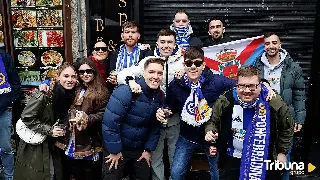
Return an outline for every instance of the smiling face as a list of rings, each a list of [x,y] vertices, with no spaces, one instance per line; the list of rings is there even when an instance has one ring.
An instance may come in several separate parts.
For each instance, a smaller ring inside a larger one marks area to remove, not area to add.
[[[108,55],[107,46],[104,42],[97,42],[95,45],[92,53],[94,58],[98,60],[99,61],[105,61],[103,60],[107,59]]]
[[[147,66],[144,70],[144,75],[143,75],[145,79],[147,85],[152,89],[158,89],[162,82],[163,78],[163,69],[164,69],[163,65],[156,63],[151,63],[147,65]]]
[[[172,53],[175,47],[175,37],[171,35],[169,36],[159,36],[158,41],[157,39],[156,45],[159,49],[161,56],[166,57],[170,56]]]
[[[238,76],[238,81],[236,90],[239,97],[242,101],[247,102],[252,102],[258,98],[260,94],[261,90],[261,85],[259,81],[259,77],[255,75],[256,76],[247,76],[249,77]]]
[[[79,68],[78,70],[80,79],[85,83],[87,84],[93,80],[94,78],[94,70],[87,64],[82,64]]]
[[[184,13],[176,13],[174,18],[173,23],[175,27],[183,27],[188,26],[190,22],[188,16]]]
[[[76,73],[73,68],[69,67],[67,67],[63,70],[62,70],[58,78],[59,82],[63,88],[69,90],[75,87],[77,79]]]
[[[225,27],[224,27],[222,22],[219,20],[212,20],[209,24],[209,28],[208,32],[210,36],[214,39],[219,39],[223,37],[223,33],[225,32]]]
[[[201,74],[205,67],[205,62],[200,58],[195,58],[197,59],[189,60],[191,59],[186,59],[184,62],[184,68],[188,78],[190,82],[195,82],[195,83],[199,81]]]
[[[264,39],[264,49],[267,55],[267,56],[272,57],[277,56],[275,55],[279,55],[279,50],[281,47],[281,43],[279,37],[276,35],[272,35]]]
[[[122,34],[121,32],[121,37],[125,44],[130,47],[134,47],[138,42],[138,41],[140,38],[140,33],[138,32],[138,28],[136,27],[126,27],[128,28],[124,28]]]

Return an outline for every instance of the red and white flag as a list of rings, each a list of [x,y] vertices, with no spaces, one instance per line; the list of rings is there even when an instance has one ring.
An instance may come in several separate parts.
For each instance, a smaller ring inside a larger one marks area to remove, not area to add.
[[[205,60],[206,64],[214,73],[223,75],[233,79],[235,79],[238,71],[241,66],[246,65],[254,65],[257,57],[261,55],[264,51],[263,40],[263,36],[259,36],[255,37],[249,38],[229,42],[213,46],[205,47],[203,48],[204,52]]]

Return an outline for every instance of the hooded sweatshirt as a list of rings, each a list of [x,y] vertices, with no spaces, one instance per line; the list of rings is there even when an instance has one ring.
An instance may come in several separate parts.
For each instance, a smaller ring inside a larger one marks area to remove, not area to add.
[[[271,87],[277,91],[279,94],[280,92],[280,82],[281,74],[284,64],[284,60],[288,54],[286,50],[282,49],[279,50],[280,57],[280,61],[279,63],[275,65],[271,65],[268,60],[267,57],[266,52],[263,53],[261,59],[261,60],[264,65],[264,78],[269,81]]]

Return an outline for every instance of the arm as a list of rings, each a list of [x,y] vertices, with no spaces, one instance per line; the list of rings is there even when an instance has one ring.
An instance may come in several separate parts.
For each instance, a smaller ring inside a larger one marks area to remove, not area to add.
[[[177,97],[176,93],[178,93],[174,90],[173,86],[175,86],[174,84],[175,79],[169,84],[168,88],[166,92],[166,96],[165,105],[169,106],[172,112],[172,114],[174,114],[180,111],[179,107],[180,109],[179,105],[179,101],[175,98]]]
[[[121,123],[127,112],[127,107],[130,106],[132,95],[130,88],[127,86],[123,85],[115,89],[110,98],[104,113],[102,125],[102,131],[105,147],[106,147],[108,152],[112,154],[116,154],[122,151],[122,145],[120,131],[121,127]]]
[[[11,57],[8,53],[2,50],[0,50],[0,55],[4,64],[5,68],[11,88],[11,92],[10,93],[0,94],[0,99],[2,100],[0,104],[0,113],[7,109],[9,105],[10,107],[12,103],[12,102],[18,100],[20,95],[20,82],[18,74],[14,65],[14,62]],[[9,98],[5,97],[7,96],[11,97]],[[3,95],[3,99],[2,97]]]
[[[296,72],[293,85],[293,90],[292,88],[293,94],[293,105],[295,112],[296,119],[296,123],[300,124],[304,124],[305,119],[306,115],[305,101],[306,97],[305,92],[305,86],[302,69],[297,65],[296,68],[295,66],[297,72]]]
[[[36,94],[32,96],[32,97],[28,102],[26,106],[21,115],[21,119],[27,127],[36,132],[46,135],[52,135],[51,128],[51,126],[43,123],[41,120],[40,116],[41,116],[45,108],[46,104],[45,100],[46,96],[44,93],[38,92]]]
[[[95,111],[92,113],[88,115],[88,119],[87,128],[90,128],[96,125],[97,124],[101,124],[102,119],[105,111],[106,106],[110,98],[110,94],[107,92],[105,95],[104,100],[99,104],[102,104],[98,107],[95,107]]]
[[[135,66],[135,65],[124,69],[118,73],[117,78],[118,85],[119,84],[127,84],[126,81],[125,82],[127,76],[130,76],[134,78],[140,76],[143,72],[144,68],[144,64],[149,57],[143,59],[138,63],[139,64]]]
[[[225,96],[221,95],[215,103],[212,108],[212,112],[211,119],[205,123],[205,133],[210,132],[208,131],[212,131],[219,132],[220,130],[220,123],[223,111],[223,109],[229,105],[229,102]]]
[[[152,122],[151,127],[152,127],[149,132],[149,136],[147,141],[144,146],[144,149],[148,151],[154,151],[156,149],[160,136],[160,129],[161,123],[154,118],[154,120]]]
[[[271,101],[270,100],[270,105],[271,107],[273,102],[275,102],[280,105],[279,109],[277,111],[277,120],[278,118],[277,126],[278,136],[278,140],[276,145],[277,153],[280,153],[287,154],[288,151],[290,146],[291,140],[293,136],[294,132],[293,133],[294,121],[291,115],[290,114],[288,107],[282,100],[280,96],[278,94],[277,96],[272,103]]]

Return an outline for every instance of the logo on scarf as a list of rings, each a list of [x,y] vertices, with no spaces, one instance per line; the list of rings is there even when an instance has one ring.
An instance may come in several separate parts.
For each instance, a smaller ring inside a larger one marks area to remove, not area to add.
[[[199,121],[210,115],[209,107],[207,101],[203,99],[199,102],[199,105],[197,109],[196,107],[195,113],[196,117],[196,121]]]
[[[0,73],[0,85],[3,85],[6,81],[6,79],[3,73]]]
[[[241,66],[240,60],[237,60],[236,58],[237,54],[237,50],[233,49],[224,49],[217,53],[216,56],[222,63],[218,65],[219,70],[220,74],[230,78],[233,79],[236,79],[238,70]]]

